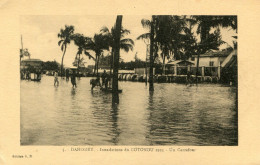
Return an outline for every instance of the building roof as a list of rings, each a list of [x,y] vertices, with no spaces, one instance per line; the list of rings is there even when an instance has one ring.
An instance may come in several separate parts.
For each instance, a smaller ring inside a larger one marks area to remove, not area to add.
[[[205,53],[200,55],[200,57],[226,57],[234,50],[230,48],[228,49],[226,49],[218,51],[214,50],[210,50]],[[196,56],[198,55],[193,55],[193,57]]]
[[[175,65],[179,64],[177,65],[187,63],[192,65],[195,64],[189,61],[183,60],[173,60],[175,61],[170,61],[165,65]]]

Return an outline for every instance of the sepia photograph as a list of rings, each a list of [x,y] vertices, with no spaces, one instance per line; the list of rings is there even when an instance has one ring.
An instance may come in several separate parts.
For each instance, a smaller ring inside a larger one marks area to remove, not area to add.
[[[17,51],[17,61],[19,53],[20,73],[20,146],[27,146],[187,146],[239,146],[238,125],[238,40],[238,26],[237,15],[19,15],[19,32],[16,37],[20,42],[20,47]]]

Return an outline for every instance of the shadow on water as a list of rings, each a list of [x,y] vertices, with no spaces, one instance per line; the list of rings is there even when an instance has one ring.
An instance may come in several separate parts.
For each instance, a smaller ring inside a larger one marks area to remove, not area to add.
[[[112,131],[114,135],[114,137],[112,139],[112,143],[116,145],[118,144],[119,140],[120,131],[118,127],[118,105],[112,104],[111,110],[111,114],[109,115],[111,115],[112,127]]]

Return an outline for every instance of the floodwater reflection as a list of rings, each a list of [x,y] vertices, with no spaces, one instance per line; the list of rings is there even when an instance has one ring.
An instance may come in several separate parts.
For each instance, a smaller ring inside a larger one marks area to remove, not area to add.
[[[29,81],[21,81],[21,144],[24,145],[237,145],[238,141],[237,126],[236,88],[226,87],[216,84],[200,84],[197,86],[188,86],[181,84],[154,84],[155,91],[150,93],[144,83],[134,82],[119,82],[119,87],[124,90],[120,95],[120,104],[112,106],[112,95],[101,91],[97,88],[92,91],[89,82],[90,78],[82,78],[77,81],[77,88],[72,88],[71,83],[62,78],[58,87],[53,87],[53,77],[43,76],[41,82],[37,83]]]

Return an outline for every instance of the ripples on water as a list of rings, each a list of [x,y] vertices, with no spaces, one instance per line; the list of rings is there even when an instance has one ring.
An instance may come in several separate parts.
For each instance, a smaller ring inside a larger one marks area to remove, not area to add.
[[[238,143],[236,99],[236,89],[215,84],[202,84],[190,87],[183,84],[155,84],[155,93],[149,94],[148,88],[144,83],[134,82],[120,82],[119,85],[123,92],[120,96],[120,104],[116,107],[111,106],[112,94],[104,93],[97,88],[92,93],[89,82],[90,78],[82,78],[77,81],[78,88],[72,89],[71,83],[64,80],[60,80],[60,87],[53,87],[53,77],[43,76],[41,82],[21,81],[21,145],[195,145],[237,145]]]

